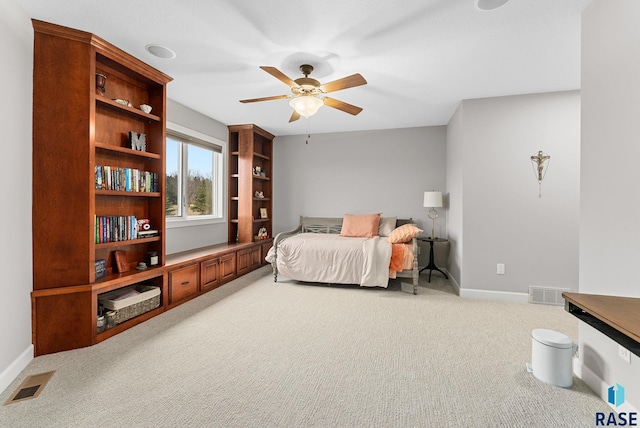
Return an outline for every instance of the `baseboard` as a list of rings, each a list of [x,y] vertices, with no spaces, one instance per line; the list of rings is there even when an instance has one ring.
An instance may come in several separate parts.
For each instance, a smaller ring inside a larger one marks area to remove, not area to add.
[[[457,295],[460,296],[461,289],[460,286],[456,280],[451,274],[448,270],[444,269],[446,271],[449,278],[449,281],[454,288]]]
[[[18,376],[27,366],[34,358],[34,349],[33,344],[30,344],[25,351],[22,352],[0,375],[0,393],[2,393]]]
[[[630,413],[634,412],[638,414],[638,410],[631,404],[627,401],[617,407],[616,407],[606,401],[608,401],[608,389],[610,386],[596,374],[580,361],[577,357],[573,362],[573,370],[575,375],[579,378],[597,395],[614,410],[619,413],[622,412]]]
[[[463,298],[486,300],[505,301],[523,303],[528,303],[529,296],[528,293],[521,293],[489,290],[469,289],[460,288],[459,291],[459,296]]]

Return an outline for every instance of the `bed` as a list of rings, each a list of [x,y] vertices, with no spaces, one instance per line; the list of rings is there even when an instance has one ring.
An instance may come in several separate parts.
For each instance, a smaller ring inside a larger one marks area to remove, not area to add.
[[[347,229],[351,230],[352,218],[348,214],[341,218],[311,217],[300,216],[300,225],[294,230],[277,234],[272,247],[264,259],[272,265],[275,283],[278,279],[278,274],[296,281],[338,284],[355,284],[365,287],[387,287],[390,278],[411,278],[413,286],[413,293],[417,294],[419,273],[418,262],[419,249],[415,236],[421,230],[414,226],[411,219],[397,219],[393,217],[380,217],[374,236],[342,236]],[[399,236],[396,232],[403,230],[401,242],[391,243],[390,238]],[[404,229],[412,231],[408,236]]]

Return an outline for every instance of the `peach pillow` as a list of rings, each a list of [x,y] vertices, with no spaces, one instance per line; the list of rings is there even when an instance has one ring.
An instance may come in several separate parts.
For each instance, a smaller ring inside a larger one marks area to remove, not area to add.
[[[378,227],[381,213],[365,215],[356,215],[344,214],[342,228],[340,234],[341,236],[350,237],[373,237],[378,235]]]
[[[410,241],[420,233],[424,231],[420,229],[413,224],[405,224],[394,229],[390,234],[388,240],[391,243],[406,243]]]

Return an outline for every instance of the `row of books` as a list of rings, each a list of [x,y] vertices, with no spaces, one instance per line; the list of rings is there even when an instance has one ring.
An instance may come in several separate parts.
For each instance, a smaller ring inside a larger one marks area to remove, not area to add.
[[[110,190],[134,192],[159,192],[159,178],[157,173],[146,171],[142,171],[135,169],[95,165],[95,188],[101,190]]]
[[[100,243],[115,242],[136,239],[138,230],[137,221],[135,216],[95,216],[95,243]]]
[[[134,216],[95,216],[95,244],[103,243],[124,241],[145,238],[159,235],[160,231],[140,226],[148,224],[148,220],[144,219],[139,220]]]

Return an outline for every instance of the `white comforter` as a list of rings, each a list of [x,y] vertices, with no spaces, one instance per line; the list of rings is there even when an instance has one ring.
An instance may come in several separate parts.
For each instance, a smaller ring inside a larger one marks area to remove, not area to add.
[[[391,245],[386,238],[375,237],[371,238],[365,238],[343,237],[335,234],[313,233],[301,233],[287,238],[278,244],[277,263],[278,274],[294,280],[314,282],[350,284],[357,284],[369,287],[387,287],[389,276],[389,263],[391,256]],[[273,246],[268,253],[266,259],[269,263],[273,263],[275,253]]]

